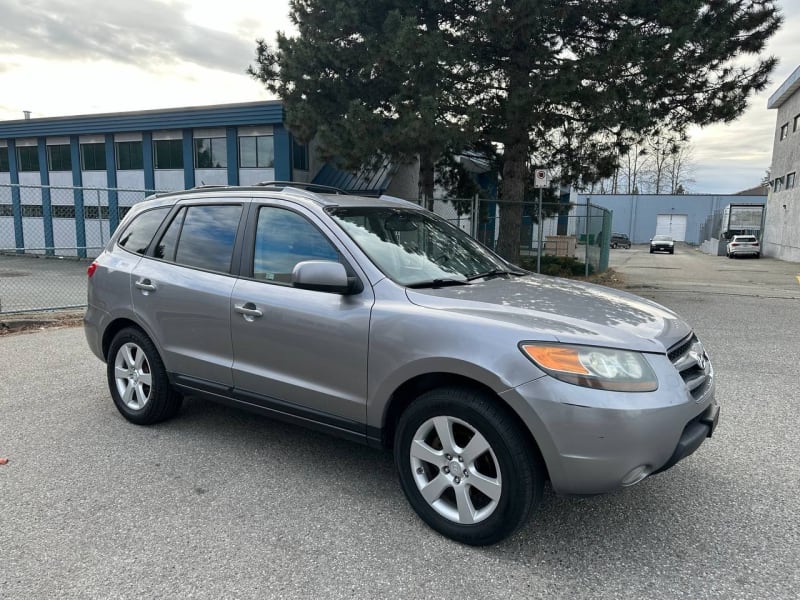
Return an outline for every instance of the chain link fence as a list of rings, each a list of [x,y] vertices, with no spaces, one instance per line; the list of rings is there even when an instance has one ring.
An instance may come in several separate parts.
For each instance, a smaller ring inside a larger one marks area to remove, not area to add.
[[[132,206],[154,192],[153,190],[133,189],[0,184],[0,314],[78,308],[86,306],[86,270],[92,259],[100,253],[118,224]],[[542,204],[544,213],[553,215],[543,219],[540,228],[537,221],[539,206],[535,203],[523,203],[520,233],[520,256],[524,265],[535,270],[544,257],[571,257],[585,264],[586,274],[602,272],[607,268],[612,215],[607,209],[589,204]],[[492,250],[496,248],[502,226],[501,201],[472,198],[435,201],[435,212],[476,238]]]
[[[149,190],[136,189],[0,184],[0,314],[44,310],[79,308],[86,305],[86,267],[101,252],[119,222],[133,205],[154,192]]]
[[[546,257],[571,257],[585,265],[585,274],[600,273],[608,268],[612,213],[606,208],[590,204],[572,204],[545,202],[541,205],[544,216],[540,227],[537,217],[539,213],[539,202],[523,202],[522,207],[522,217],[520,231],[520,258],[525,267],[534,268]],[[473,198],[438,200],[434,201],[434,212],[471,235],[491,249],[496,249],[502,225],[501,206],[509,202]]]

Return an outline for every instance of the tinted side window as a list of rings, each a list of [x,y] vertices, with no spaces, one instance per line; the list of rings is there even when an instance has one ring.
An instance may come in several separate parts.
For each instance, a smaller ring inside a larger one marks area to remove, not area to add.
[[[118,244],[127,250],[140,254],[144,254],[156,231],[167,214],[171,207],[163,207],[144,212],[137,216],[128,226],[119,239]]]
[[[324,235],[304,217],[291,211],[274,207],[262,207],[259,211],[255,245],[253,272],[255,278],[287,283],[291,282],[291,275],[295,265],[299,262],[310,260],[324,260],[339,261],[339,254]]]
[[[186,210],[175,254],[175,263],[220,272],[230,272],[233,250],[242,207],[237,205],[227,205],[225,206],[191,206]]]
[[[154,252],[155,257],[174,262],[178,240],[186,213],[186,208],[182,208],[176,215],[164,233],[161,239],[156,246]]]

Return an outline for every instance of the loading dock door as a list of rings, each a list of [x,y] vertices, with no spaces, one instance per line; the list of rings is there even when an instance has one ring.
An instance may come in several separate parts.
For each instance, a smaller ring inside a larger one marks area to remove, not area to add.
[[[684,214],[657,214],[656,235],[666,235],[670,236],[676,241],[685,241],[686,231],[688,216]]]

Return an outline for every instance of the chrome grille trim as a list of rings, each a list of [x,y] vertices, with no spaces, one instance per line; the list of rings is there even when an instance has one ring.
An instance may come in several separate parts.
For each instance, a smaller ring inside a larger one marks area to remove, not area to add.
[[[692,396],[697,400],[702,399],[710,380],[711,369],[708,356],[696,335],[692,334],[668,350],[667,356],[680,374]]]

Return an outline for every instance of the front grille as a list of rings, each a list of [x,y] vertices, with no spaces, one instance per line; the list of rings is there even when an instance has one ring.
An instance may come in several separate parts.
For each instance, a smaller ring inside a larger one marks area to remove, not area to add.
[[[679,372],[689,391],[696,400],[700,400],[705,393],[710,382],[711,368],[708,356],[699,340],[693,334],[671,348],[668,352],[668,358]]]

